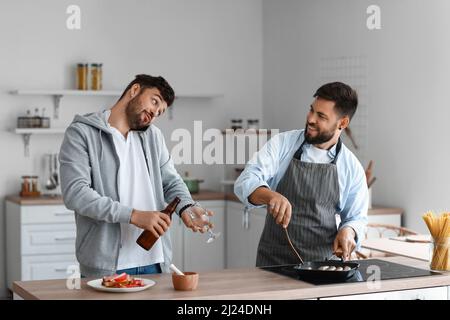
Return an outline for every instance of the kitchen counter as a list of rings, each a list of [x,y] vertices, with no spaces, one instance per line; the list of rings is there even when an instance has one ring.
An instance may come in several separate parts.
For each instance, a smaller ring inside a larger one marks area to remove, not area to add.
[[[317,286],[256,268],[247,269],[228,269],[220,271],[200,273],[198,289],[194,291],[174,291],[170,274],[147,275],[142,277],[156,281],[156,285],[147,290],[134,293],[110,293],[95,291],[85,284],[91,279],[81,279],[81,290],[67,290],[66,285],[66,280],[51,280],[14,282],[13,287],[14,294],[24,299],[80,299],[87,300],[100,299],[104,300],[113,299],[136,299],[140,300],[151,299],[245,299],[249,300],[256,299],[311,299],[344,296],[359,294],[437,287],[450,286],[450,273],[435,276],[408,278],[393,280],[383,280],[378,288],[376,286],[369,288],[366,282],[339,284],[334,284]],[[427,262],[401,257],[390,257],[381,259],[410,266],[427,269]]]
[[[14,195],[6,196],[6,200],[21,205],[48,205],[63,204],[63,199],[61,195],[57,196],[51,196],[29,197],[23,197]],[[220,200],[224,200],[239,201],[237,197],[233,194],[219,191],[203,190],[198,193],[192,194],[192,198],[196,201]]]
[[[397,256],[402,256],[425,261],[429,261],[430,255],[430,243],[423,243],[403,241],[393,239],[389,238],[374,238],[372,239],[367,239],[363,240],[361,246],[364,248],[381,252]]]
[[[15,195],[10,195],[5,198],[6,200],[20,205],[60,205],[64,204],[63,201],[62,196],[51,196],[29,197],[22,197]],[[236,195],[232,193],[219,191],[207,190],[203,190],[198,193],[192,194],[192,198],[196,201],[205,201],[224,200],[229,201],[240,202]],[[403,213],[403,209],[399,208],[395,208],[380,206],[375,206],[368,210],[368,215],[400,215]]]
[[[63,201],[62,196],[47,196],[45,195],[37,197],[23,197],[16,195],[8,195],[10,196],[6,196],[5,200],[20,205],[62,205]]]

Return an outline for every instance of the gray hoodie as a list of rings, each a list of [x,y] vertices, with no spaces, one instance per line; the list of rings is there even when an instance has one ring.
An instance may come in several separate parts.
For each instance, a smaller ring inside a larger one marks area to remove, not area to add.
[[[60,171],[62,192],[65,205],[67,208],[75,211],[76,229],[76,256],[80,265],[81,275],[89,277],[98,277],[111,274],[116,271],[121,239],[121,232],[120,223],[129,223],[133,208],[121,204],[118,193],[118,170],[120,162],[115,149],[112,135],[102,112],[88,114],[83,116],[77,115],[66,131],[60,152]],[[182,179],[175,169],[161,131],[152,124],[148,129],[139,134],[154,190],[157,207],[162,209],[177,196],[182,200],[176,209],[179,210],[193,201],[189,192]],[[161,237],[164,257],[164,261],[161,265],[163,272],[169,272],[168,268],[172,259],[172,249],[170,236],[168,231]]]

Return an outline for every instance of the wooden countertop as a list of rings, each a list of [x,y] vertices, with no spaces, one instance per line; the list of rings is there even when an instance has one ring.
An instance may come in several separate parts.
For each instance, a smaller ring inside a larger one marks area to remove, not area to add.
[[[63,205],[63,199],[61,195],[57,196],[51,196],[29,197],[23,197],[15,195],[11,195],[4,198],[8,201],[21,205]],[[193,199],[197,201],[220,200],[224,200],[239,201],[237,197],[233,194],[219,191],[203,190],[198,193],[192,195]]]
[[[5,198],[7,202],[8,201],[21,205],[64,205],[63,201],[62,196],[51,196],[29,197],[22,197],[14,195],[10,195]],[[196,201],[205,201],[224,200],[231,201],[240,202],[236,195],[232,193],[228,193],[219,191],[203,190],[198,193],[192,194],[192,198]],[[379,206],[375,206],[368,210],[368,215],[399,214],[400,216],[403,212],[403,209],[399,208],[392,208]]]
[[[430,243],[424,243],[412,242],[396,240],[389,238],[375,238],[373,239],[367,239],[363,240],[361,246],[364,248],[378,251],[398,256],[402,256],[425,261],[429,261],[430,255]]]
[[[369,209],[368,210],[368,215],[382,215],[389,214],[387,215],[397,214],[401,215],[403,214],[403,210],[402,208],[388,207],[376,205]]]
[[[16,195],[8,195],[10,196],[6,196],[5,200],[8,201],[21,205],[60,205],[64,204],[63,201],[62,196],[58,195],[59,196],[50,196],[28,197],[23,197]]]
[[[382,280],[380,288],[369,288],[365,282],[340,284],[334,284],[317,286],[256,268],[249,269],[228,269],[221,271],[200,273],[198,289],[194,291],[174,291],[170,274],[147,275],[142,277],[156,281],[156,285],[147,290],[134,293],[109,293],[96,291],[87,286],[86,282],[91,279],[81,279],[81,290],[67,290],[66,285],[66,280],[52,280],[13,282],[13,292],[25,299],[81,299],[86,300],[131,299],[135,300],[156,299],[245,299],[249,300],[256,299],[284,300],[289,299],[306,299],[370,293],[413,289],[443,286],[450,286],[450,273],[434,276],[407,278],[392,280]],[[427,268],[427,262],[401,257],[380,258],[382,259],[420,268]]]

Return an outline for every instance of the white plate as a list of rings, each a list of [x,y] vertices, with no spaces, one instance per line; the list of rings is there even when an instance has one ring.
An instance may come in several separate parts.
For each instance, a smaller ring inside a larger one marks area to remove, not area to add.
[[[149,279],[135,278],[137,280],[143,280],[144,284],[144,286],[138,287],[124,288],[120,288],[106,287],[102,285],[102,279],[100,279],[92,280],[87,282],[87,285],[94,289],[99,291],[110,292],[117,292],[121,293],[136,292],[145,290],[155,285],[157,283],[154,281]]]

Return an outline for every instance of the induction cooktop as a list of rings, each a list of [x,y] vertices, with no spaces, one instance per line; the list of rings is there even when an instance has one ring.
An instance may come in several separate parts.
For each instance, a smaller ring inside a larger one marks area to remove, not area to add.
[[[384,280],[406,278],[439,275],[440,273],[430,271],[430,270],[421,269],[395,263],[383,260],[375,259],[368,259],[364,260],[360,260],[352,261],[360,264],[358,269],[352,277],[342,280],[328,280],[307,277],[307,278],[300,276],[297,272],[295,267],[299,265],[284,265],[264,267],[259,267],[262,269],[296,279],[317,285],[339,283],[349,283],[369,281],[373,280],[379,274],[380,280]]]

